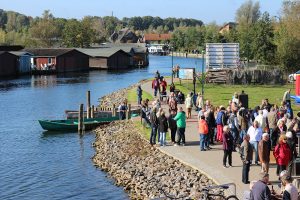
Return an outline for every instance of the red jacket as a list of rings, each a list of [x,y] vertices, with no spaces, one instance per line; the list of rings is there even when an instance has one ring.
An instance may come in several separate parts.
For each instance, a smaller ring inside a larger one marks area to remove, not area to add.
[[[199,133],[202,134],[207,134],[208,132],[208,127],[207,122],[203,119],[202,118],[199,122]]]
[[[158,79],[154,79],[152,82],[152,89],[157,88],[161,88],[159,86],[160,84]]]
[[[275,158],[278,165],[283,165],[287,166],[290,160],[291,154],[290,148],[289,147],[287,143],[283,143],[281,144],[277,144],[275,148],[273,153]]]

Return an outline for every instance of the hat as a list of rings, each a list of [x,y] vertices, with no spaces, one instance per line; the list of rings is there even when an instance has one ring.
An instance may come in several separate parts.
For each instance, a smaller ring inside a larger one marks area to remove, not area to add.
[[[260,172],[259,174],[260,180],[264,179],[265,177],[269,176],[269,174],[265,172]]]
[[[292,132],[288,131],[287,133],[286,131],[286,137],[288,138],[292,138],[293,136]]]

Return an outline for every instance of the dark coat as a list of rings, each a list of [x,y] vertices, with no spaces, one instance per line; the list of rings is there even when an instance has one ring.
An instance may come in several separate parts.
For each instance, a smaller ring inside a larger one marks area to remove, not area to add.
[[[172,114],[174,115],[169,115],[168,119],[169,127],[169,128],[175,130],[173,129],[177,129],[177,127],[176,120],[172,119],[175,118],[176,114]]]
[[[209,128],[213,128],[216,127],[216,121],[214,115],[215,114],[211,111],[210,111],[207,118],[206,117],[207,123]]]
[[[223,150],[227,150],[232,151],[233,149],[233,140],[234,140],[232,135],[230,131],[229,133],[225,134],[224,132],[223,137]]]
[[[157,113],[152,111],[150,115],[150,120],[151,126],[153,126],[157,127],[158,125],[158,119],[156,115],[156,114]]]
[[[253,149],[249,142],[250,141],[244,140],[241,145],[242,153],[241,151],[242,155],[242,160],[245,161],[251,161],[253,158]]]
[[[167,118],[164,116],[160,116],[158,119],[159,128],[160,132],[167,132],[168,130],[168,125]]]

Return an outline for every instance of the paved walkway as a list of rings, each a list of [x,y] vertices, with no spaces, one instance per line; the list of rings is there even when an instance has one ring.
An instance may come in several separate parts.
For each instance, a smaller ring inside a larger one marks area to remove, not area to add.
[[[234,151],[232,156],[233,168],[224,168],[222,163],[223,155],[222,145],[214,145],[211,150],[207,151],[200,151],[199,142],[200,138],[197,130],[197,115],[196,111],[192,111],[192,119],[187,119],[186,136],[186,146],[172,146],[160,147],[159,149],[163,152],[169,155],[194,168],[199,170],[213,180],[218,184],[235,183],[237,187],[236,188],[237,195],[239,199],[243,199],[243,193],[245,190],[249,190],[249,184],[243,184],[241,180],[242,174],[242,163],[239,154]],[[260,166],[251,166],[249,175],[251,180],[258,180],[258,175],[260,171]],[[277,181],[276,172],[276,165],[270,167],[270,181]],[[148,93],[153,94],[151,86],[151,82],[147,82],[142,85],[142,89]],[[166,112],[168,108],[166,104],[162,104],[162,106]],[[185,105],[178,105],[183,107],[185,109]],[[213,99],[211,99],[211,100],[213,104]],[[170,82],[169,80],[166,81]]]

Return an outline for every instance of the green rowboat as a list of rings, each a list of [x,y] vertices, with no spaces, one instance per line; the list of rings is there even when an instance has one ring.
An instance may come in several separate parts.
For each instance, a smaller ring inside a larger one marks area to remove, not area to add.
[[[78,129],[78,120],[76,119],[68,119],[66,120],[38,120],[41,126],[44,130],[53,131],[77,131]],[[87,130],[85,131],[94,129],[100,125],[105,124],[107,124],[111,122],[120,119],[117,117],[110,117],[108,118],[100,118],[88,119],[84,119],[84,129]]]

